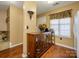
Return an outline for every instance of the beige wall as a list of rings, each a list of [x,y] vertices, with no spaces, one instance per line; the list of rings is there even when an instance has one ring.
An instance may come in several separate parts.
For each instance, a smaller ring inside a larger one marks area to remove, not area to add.
[[[7,15],[7,10],[0,10],[0,31],[7,31],[7,25],[6,21]],[[1,37],[0,39],[0,51],[1,51],[10,47],[9,45],[9,41],[2,41]]]
[[[78,9],[79,11],[79,2],[77,2],[70,5],[67,5],[56,9],[49,11],[46,13],[38,15],[38,17],[45,16],[47,16],[47,23],[48,27],[50,27],[49,23],[50,19],[49,21],[49,16],[47,15],[60,12],[65,10],[72,9],[72,13],[71,22],[71,34],[72,38],[63,38],[61,41],[58,36],[57,38],[56,36],[56,43],[57,43],[71,47],[75,47],[77,45],[73,43],[77,41],[74,39],[73,28],[74,21],[73,23],[75,13],[76,13]]]
[[[18,44],[23,43],[23,10],[19,8],[15,7],[17,6],[11,5],[10,6],[10,40],[11,46]]]
[[[37,27],[37,32],[40,32],[39,28],[38,28],[40,24],[46,24],[46,16],[43,16],[38,18],[37,19],[36,23]]]
[[[0,31],[7,31],[7,25],[6,21],[7,15],[7,10],[0,10]]]
[[[36,3],[34,2],[24,2],[23,6],[24,14],[24,25],[23,38],[23,56],[26,56],[27,54],[27,33],[36,32]],[[26,12],[29,11],[33,11],[34,13],[31,20],[30,21],[29,14]],[[29,28],[28,30],[26,27],[27,25]]]
[[[10,47],[9,43],[11,42],[9,41],[0,41],[0,51],[7,49]]]

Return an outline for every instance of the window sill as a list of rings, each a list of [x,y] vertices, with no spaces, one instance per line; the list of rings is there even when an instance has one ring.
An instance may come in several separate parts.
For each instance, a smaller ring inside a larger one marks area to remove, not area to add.
[[[64,39],[62,38],[67,39],[73,39],[71,37],[67,37],[61,36],[54,36],[60,38]]]

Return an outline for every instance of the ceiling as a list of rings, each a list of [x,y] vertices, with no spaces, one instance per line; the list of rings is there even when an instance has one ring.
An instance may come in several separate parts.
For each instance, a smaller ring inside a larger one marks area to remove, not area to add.
[[[0,1],[0,10],[7,10],[8,6],[9,6],[9,2],[5,1]]]
[[[48,1],[36,1],[37,5],[37,14],[41,14],[46,12],[52,9],[52,10],[59,7],[73,3],[75,2],[73,1],[57,1],[53,4],[49,4]],[[5,10],[10,6],[8,5],[13,4],[19,8],[23,8],[23,1],[0,1],[0,10],[4,10],[5,8]]]
[[[16,7],[21,8],[22,8],[23,4],[23,1],[0,1],[0,10],[7,10],[7,8],[11,5],[9,4],[14,4]]]
[[[47,12],[47,11],[52,10],[59,7],[70,4],[76,2],[74,1],[55,1],[55,3],[54,4],[50,3],[47,2],[49,1],[38,1],[37,4],[37,14],[41,14]]]

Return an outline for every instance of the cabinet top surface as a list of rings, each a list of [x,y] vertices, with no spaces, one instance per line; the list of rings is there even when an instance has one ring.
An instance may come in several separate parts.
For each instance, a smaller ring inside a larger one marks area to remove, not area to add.
[[[26,33],[29,34],[35,34],[33,35],[42,34],[50,34],[52,32],[43,32],[45,33],[37,32],[33,32],[31,33]]]

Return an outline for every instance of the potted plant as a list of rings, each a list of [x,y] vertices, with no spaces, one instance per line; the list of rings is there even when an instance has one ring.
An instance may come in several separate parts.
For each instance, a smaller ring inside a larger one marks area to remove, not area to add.
[[[40,31],[43,32],[45,31],[46,25],[47,24],[40,24],[39,27]]]

